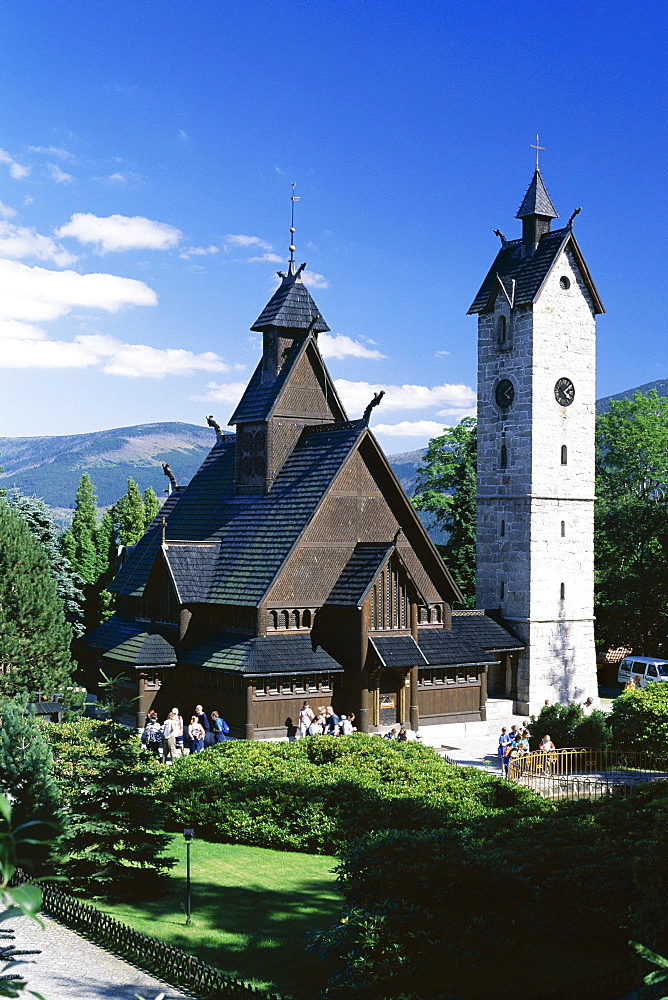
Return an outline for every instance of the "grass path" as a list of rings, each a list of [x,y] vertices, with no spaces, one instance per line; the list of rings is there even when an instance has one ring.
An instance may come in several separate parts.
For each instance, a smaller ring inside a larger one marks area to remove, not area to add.
[[[313,954],[303,952],[308,932],[332,925],[340,915],[341,901],[332,871],[337,859],[331,857],[278,851],[235,844],[217,844],[195,839],[191,849],[192,893],[192,922],[185,926],[186,873],[184,840],[178,835],[166,853],[179,859],[171,874],[171,887],[168,894],[115,904],[99,903],[95,905],[131,926],[193,954],[227,974],[299,1000],[313,997],[318,991],[325,969]]]

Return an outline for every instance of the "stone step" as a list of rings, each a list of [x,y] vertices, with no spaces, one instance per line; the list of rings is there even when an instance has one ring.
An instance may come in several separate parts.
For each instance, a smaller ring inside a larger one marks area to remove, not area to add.
[[[512,699],[505,699],[493,698],[487,700],[486,709],[487,720],[502,719],[507,719],[514,715],[513,709],[514,703]]]

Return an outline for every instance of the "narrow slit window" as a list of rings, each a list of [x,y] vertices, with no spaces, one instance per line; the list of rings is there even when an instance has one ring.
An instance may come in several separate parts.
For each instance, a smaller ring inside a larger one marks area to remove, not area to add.
[[[505,597],[505,583],[503,580],[500,584],[500,598],[503,600]]]
[[[503,443],[500,449],[500,461],[499,459],[500,468],[505,469],[508,465],[508,455],[507,444]]]
[[[560,599],[563,600],[565,599],[565,584],[563,581],[560,585]]]
[[[501,520],[500,525],[500,535],[501,537],[505,537],[505,520]]]
[[[565,444],[561,446],[561,465],[564,466],[568,464],[568,456],[567,447]]]
[[[506,317],[502,315],[498,318],[497,333],[497,341],[500,346],[504,346],[507,341],[507,334]]]
[[[566,535],[566,523],[562,519],[561,524],[561,537],[565,537]]]

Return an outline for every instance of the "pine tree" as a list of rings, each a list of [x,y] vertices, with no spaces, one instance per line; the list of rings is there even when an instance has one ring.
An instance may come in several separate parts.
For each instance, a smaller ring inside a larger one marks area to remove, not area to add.
[[[119,539],[122,545],[134,545],[143,536],[145,529],[144,504],[140,490],[133,478],[128,478],[128,492],[115,504],[119,527]]]
[[[97,500],[94,485],[90,476],[85,472],[81,478],[76,494],[75,509],[71,528],[63,543],[64,550],[78,573],[88,584],[94,584],[97,579],[97,559],[95,542],[97,530]]]
[[[160,506],[158,498],[154,490],[149,486],[144,492],[144,528],[145,530],[159,512]]]
[[[58,596],[44,549],[32,535],[25,521],[4,501],[0,501],[0,694],[9,697],[24,691],[34,693],[40,690],[51,694],[68,684],[73,668],[70,652],[72,630],[65,620],[63,606]]]
[[[85,627],[83,580],[74,570],[70,561],[63,553],[58,531],[49,508],[41,499],[34,497],[26,497],[17,490],[13,490],[8,497],[9,506],[25,521],[31,533],[43,546],[49,562],[51,576],[56,584],[58,596],[63,603],[66,619],[72,627],[76,637],[84,633]]]
[[[430,441],[422,465],[418,469],[416,492],[412,502],[416,509],[431,512],[436,523],[448,533],[448,541],[439,547],[445,562],[465,597],[464,606],[472,608],[475,602],[477,449],[476,420],[466,416],[457,427],[447,429],[443,435]]]
[[[39,825],[34,828],[38,839],[52,840],[62,829],[61,795],[53,775],[53,756],[36,717],[28,704],[28,696],[24,694],[5,702],[0,709],[2,716],[2,726],[0,730],[0,792],[9,796],[13,804],[13,814],[15,823],[35,822]],[[52,853],[52,848],[42,844],[32,852],[34,864],[44,864]]]
[[[173,859],[160,857],[172,838],[163,832],[160,800],[154,791],[162,770],[159,764],[143,751],[138,737],[129,729],[112,721],[103,722],[83,719],[75,723],[49,727],[46,732],[54,753],[54,773],[66,803],[68,830],[63,846],[63,869],[70,883],[99,895],[135,894],[144,883],[155,889],[161,875],[175,863]]]

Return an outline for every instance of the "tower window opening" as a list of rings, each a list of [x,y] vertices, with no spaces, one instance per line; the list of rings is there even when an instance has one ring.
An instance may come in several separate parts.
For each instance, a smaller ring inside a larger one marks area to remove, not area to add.
[[[565,521],[561,520],[561,537],[565,537],[566,533],[566,526]]]
[[[500,535],[501,537],[505,537],[505,520],[501,520],[500,525]]]
[[[570,279],[565,275],[560,277],[559,283],[562,290],[568,290],[571,284]]]
[[[501,346],[505,346],[507,342],[507,322],[505,316],[501,315],[498,319],[497,330],[497,343]]]
[[[568,454],[566,445],[561,445],[561,465],[564,466],[568,464]]]
[[[508,467],[508,454],[507,445],[503,442],[500,449],[500,457],[499,462],[500,468],[504,469]]]
[[[505,596],[505,582],[501,580],[499,594],[500,592],[500,599],[503,600]]]
[[[560,585],[560,599],[563,600],[565,599],[565,584],[563,581]]]

